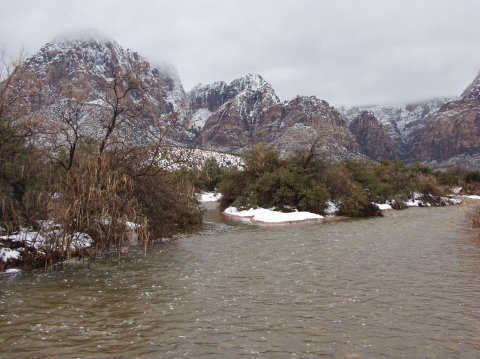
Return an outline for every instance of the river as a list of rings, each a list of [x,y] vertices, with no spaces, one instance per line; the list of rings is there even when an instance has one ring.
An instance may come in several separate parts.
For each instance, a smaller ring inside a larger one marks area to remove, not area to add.
[[[281,358],[480,358],[480,238],[468,230],[465,215],[468,205],[440,208],[414,208],[403,211],[389,211],[384,218],[270,226],[252,225],[225,218],[210,209],[202,231],[148,249],[146,256],[140,247],[116,260],[97,260],[88,265],[73,262],[45,273],[39,270],[11,275],[2,275],[0,281],[0,358]]]

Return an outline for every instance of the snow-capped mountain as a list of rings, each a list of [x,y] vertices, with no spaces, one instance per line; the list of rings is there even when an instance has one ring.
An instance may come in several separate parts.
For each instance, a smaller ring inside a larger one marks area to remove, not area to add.
[[[385,129],[392,141],[402,144],[408,144],[412,138],[411,133],[424,126],[427,119],[435,114],[440,108],[444,104],[450,99],[447,98],[440,98],[413,104],[394,106],[372,106],[354,107],[350,108],[340,107],[339,110],[348,122],[352,121],[362,113],[366,111],[370,112],[375,118]]]
[[[459,97],[444,104],[429,120],[424,127],[415,131],[410,148],[409,158],[412,160],[425,162],[435,166],[447,166],[455,164],[459,164],[470,167],[480,168],[480,73]]]
[[[204,145],[215,146],[232,149],[244,147],[255,142],[254,133],[259,124],[262,113],[272,106],[280,102],[273,89],[260,75],[249,74],[241,78],[233,80],[228,86],[222,82],[217,82],[211,85],[201,86],[194,89],[190,94],[194,119],[200,111],[209,111],[210,115],[205,120],[204,126],[201,128],[200,143]]]
[[[189,96],[194,126],[198,130],[202,130],[208,119],[222,106],[228,102],[235,99],[236,104],[247,103],[242,109],[238,109],[238,115],[252,118],[258,115],[259,108],[280,102],[273,89],[270,84],[257,74],[248,74],[245,76],[234,80],[229,84],[219,81],[212,84],[204,85],[199,84],[190,91]]]
[[[479,73],[472,83],[467,87],[460,97],[461,101],[473,101],[478,102],[480,99],[480,73]]]
[[[313,97],[305,97],[299,96],[287,102],[281,103],[271,85],[258,74],[249,74],[227,84],[223,82],[216,82],[210,85],[200,85],[194,88],[189,94],[191,107],[195,124],[199,126],[200,144],[232,150],[238,150],[259,143],[271,144],[283,152],[307,148],[316,141],[317,151],[332,159],[350,158],[357,156],[359,148],[356,143],[354,138],[348,130],[347,124],[340,114],[326,102]]]
[[[158,137],[159,127],[169,128],[171,139],[184,140],[189,137],[190,118],[187,97],[177,73],[173,68],[166,65],[155,67],[137,53],[124,48],[113,40],[99,37],[75,38],[59,37],[45,45],[34,55],[28,59],[18,75],[31,80],[33,91],[27,102],[22,104],[31,111],[42,111],[54,118],[51,107],[68,98],[75,98],[93,106],[102,106],[112,89],[115,77],[123,82],[130,81],[129,86],[134,76],[135,86],[143,91],[132,91],[126,96],[132,104],[140,109],[134,118],[132,137],[139,143],[146,143]],[[159,118],[162,123],[161,127],[157,122]]]
[[[339,112],[325,101],[319,99],[314,96],[298,96],[287,102],[272,107],[263,115],[262,125],[257,131],[258,137],[262,138],[264,142],[271,143],[285,152],[309,149],[315,143],[316,152],[328,159],[336,161],[346,159],[362,158],[359,147],[354,137],[348,129],[348,125]]]
[[[371,159],[378,160],[386,159],[397,160],[401,159],[405,157],[406,146],[401,142],[397,136],[393,136],[389,128],[377,120],[373,111],[363,111],[349,123],[349,129],[354,134],[362,152]]]
[[[166,133],[171,142],[237,151],[258,143],[270,144],[283,152],[305,148],[315,143],[316,149],[327,159],[359,158],[365,155],[373,159],[397,159],[427,162],[434,165],[458,163],[480,167],[480,74],[457,99],[439,99],[406,106],[376,106],[335,109],[326,102],[314,97],[299,96],[289,101],[281,102],[270,84],[259,74],[248,74],[228,83],[221,81],[205,85],[197,85],[188,94],[184,91],[180,78],[172,66],[166,65],[153,66],[146,58],[121,46],[113,40],[96,35],[75,37],[59,37],[44,46],[28,60],[16,75],[23,84],[28,80],[29,95],[20,103],[19,111],[26,115],[34,113],[46,121],[56,121],[55,107],[62,106],[72,97],[95,109],[105,106],[116,78],[121,87],[133,82],[139,91],[129,92],[127,96],[130,105],[136,108],[135,114],[129,118],[130,130],[127,135],[132,144],[144,144],[158,139],[159,134]],[[98,123],[98,117],[90,116],[90,133],[94,136],[101,127]]]

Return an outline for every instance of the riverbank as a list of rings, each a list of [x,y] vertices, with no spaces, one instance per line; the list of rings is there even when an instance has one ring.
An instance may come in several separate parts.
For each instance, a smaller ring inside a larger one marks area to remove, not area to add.
[[[67,259],[78,257],[89,256],[91,251],[95,250],[92,246],[95,241],[86,233],[76,233],[70,238],[65,238],[58,242],[58,229],[53,228],[50,223],[50,227],[45,227],[43,232],[37,232],[25,230],[9,236],[0,236],[0,272],[7,273],[15,273],[24,269],[31,269],[39,266],[48,266],[59,260],[60,256],[56,257],[55,253],[60,250],[64,251],[68,250]],[[274,225],[321,221],[339,221],[347,218],[335,214],[339,205],[329,201],[326,216],[308,212],[292,212],[288,213],[260,208],[244,210],[239,210],[233,207],[227,208],[222,214],[234,218],[240,218],[251,223]],[[217,208],[221,195],[213,192],[205,192],[198,195],[199,201],[212,211]],[[449,197],[443,197],[444,201],[450,205],[460,204],[465,201],[475,201],[480,200],[480,195],[456,195]],[[430,206],[429,202],[424,204],[418,197],[406,202],[408,207],[415,207]],[[389,203],[377,204],[382,211],[394,210]],[[136,225],[128,222],[128,226],[134,231]],[[57,235],[57,240],[53,242],[52,235]],[[36,262],[36,266],[29,264]]]
[[[299,222],[313,221],[336,220],[344,219],[349,217],[339,216],[336,213],[340,205],[329,201],[325,216],[309,212],[301,212],[297,211],[287,212],[275,211],[274,209],[258,208],[240,209],[233,207],[229,207],[224,210],[224,214],[231,216],[243,218],[249,220],[253,223],[276,224],[285,224]],[[468,198],[472,200],[480,199],[480,196],[474,195],[469,196],[454,195],[447,197],[441,197],[437,206],[458,205],[462,203],[462,199]],[[412,207],[432,207],[432,203],[424,201],[421,194],[415,193],[412,199],[404,202],[405,208]],[[395,210],[392,203],[373,203],[382,211]]]

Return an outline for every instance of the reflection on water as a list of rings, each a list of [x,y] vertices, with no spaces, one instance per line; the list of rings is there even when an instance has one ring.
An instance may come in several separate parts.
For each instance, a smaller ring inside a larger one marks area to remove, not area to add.
[[[5,358],[113,358],[222,358],[245,357],[286,358],[480,358],[480,241],[464,228],[465,206],[431,209],[414,209],[388,213],[386,217],[365,220],[273,226],[253,226],[225,220],[211,211],[203,231],[150,249],[145,257],[140,248],[118,262],[98,260],[89,266],[72,264],[45,274],[39,271],[11,276],[4,275],[0,282],[0,357]]]

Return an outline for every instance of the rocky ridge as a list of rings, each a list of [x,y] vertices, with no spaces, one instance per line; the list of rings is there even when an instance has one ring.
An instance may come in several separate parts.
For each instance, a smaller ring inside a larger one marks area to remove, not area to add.
[[[391,133],[387,127],[379,121],[377,119],[372,111],[364,111],[349,123],[349,129],[354,134],[362,152],[371,159],[378,160],[386,159],[399,160],[405,157],[405,148],[401,141],[395,136],[391,136]]]
[[[326,102],[314,97],[299,96],[289,101],[281,102],[270,84],[265,81],[260,75],[249,74],[244,77],[234,80],[228,85],[223,82],[217,82],[211,85],[196,86],[189,94],[195,124],[205,123],[200,129],[199,144],[206,146],[211,146],[234,151],[260,143],[270,144],[285,153],[295,150],[300,150],[310,147],[315,141],[318,152],[332,159],[353,158],[361,157],[358,146],[349,130],[347,124],[340,114]],[[201,116],[203,121],[198,120]]]
[[[446,102],[430,120],[426,123],[425,127],[418,129],[414,134],[410,148],[409,159],[417,161],[425,162],[435,166],[446,166],[452,163],[452,162],[470,167],[480,167],[480,73],[461,95],[459,98]]]
[[[33,94],[21,105],[29,112],[43,111],[46,118],[55,118],[54,107],[68,98],[76,98],[93,107],[100,107],[104,104],[108,89],[116,73],[134,74],[139,82],[139,87],[146,89],[141,98],[136,98],[133,93],[129,94],[129,101],[134,104],[140,104],[145,111],[141,111],[132,126],[132,135],[137,143],[145,143],[158,137],[159,126],[155,123],[160,118],[167,127],[175,121],[175,130],[170,134],[173,139],[184,141],[191,137],[189,130],[189,108],[186,94],[176,71],[167,65],[154,67],[144,58],[137,53],[124,48],[113,40],[97,37],[77,39],[73,38],[59,37],[44,46],[34,55],[27,60],[18,75],[32,80]],[[91,123],[92,128],[96,127],[97,123]]]
[[[141,103],[145,110],[135,121],[132,136],[133,142],[140,144],[155,140],[158,128],[153,125],[159,118],[169,130],[169,137],[173,142],[237,151],[257,143],[271,144],[284,152],[304,148],[315,142],[320,153],[329,159],[360,158],[365,155],[373,159],[396,159],[425,162],[435,165],[458,163],[480,167],[480,74],[458,99],[439,99],[406,106],[376,106],[335,109],[326,102],[314,97],[299,96],[289,101],[281,102],[271,85],[259,75],[249,74],[228,83],[221,81],[205,85],[197,85],[188,94],[184,91],[180,78],[170,65],[154,66],[139,54],[123,48],[113,40],[95,37],[87,39],[59,38],[43,47],[25,63],[20,75],[33,80],[34,93],[22,104],[24,112],[49,112],[56,104],[69,97],[78,97],[92,106],[99,106],[105,96],[105,85],[112,81],[112,68],[116,67],[126,71],[141,69],[139,78],[146,91],[144,99],[132,98],[132,103]]]

